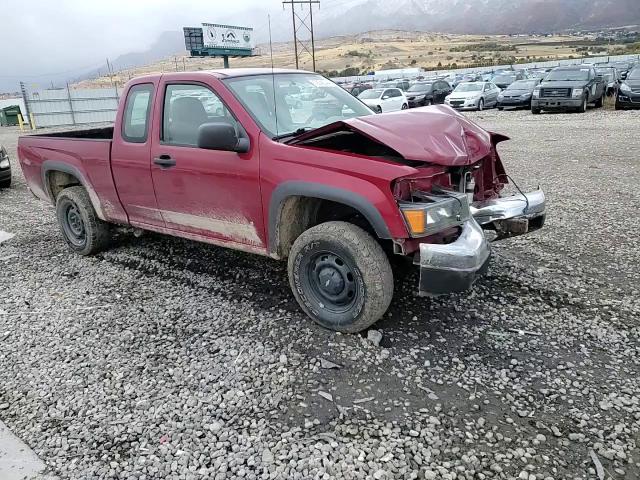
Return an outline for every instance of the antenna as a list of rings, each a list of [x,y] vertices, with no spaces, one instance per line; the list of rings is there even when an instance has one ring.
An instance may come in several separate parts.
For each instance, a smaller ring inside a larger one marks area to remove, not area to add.
[[[271,63],[272,83],[273,103],[275,122],[276,136],[280,135],[279,134],[278,126],[277,107],[276,99],[275,82],[274,66],[273,57],[272,38],[271,27],[270,14],[268,14],[268,25],[269,37],[270,57]]]

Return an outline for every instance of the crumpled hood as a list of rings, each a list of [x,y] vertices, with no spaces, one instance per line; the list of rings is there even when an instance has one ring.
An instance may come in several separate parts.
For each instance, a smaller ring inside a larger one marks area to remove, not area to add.
[[[446,166],[460,166],[474,163],[490,154],[493,144],[508,138],[486,131],[450,107],[443,105],[438,105],[390,113],[364,116],[331,123],[325,126],[302,134],[287,142],[291,145],[301,144],[309,140],[345,130],[356,131],[398,152],[404,159]]]

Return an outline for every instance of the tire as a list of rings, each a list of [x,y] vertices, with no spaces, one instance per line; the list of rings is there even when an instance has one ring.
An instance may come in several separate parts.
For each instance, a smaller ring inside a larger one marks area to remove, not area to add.
[[[536,107],[532,107],[531,110],[532,114],[537,115],[541,114],[541,109]]]
[[[378,105],[375,110],[376,112],[380,114],[383,113],[382,108],[382,107]]]
[[[388,258],[376,240],[362,228],[347,222],[333,221],[315,226],[304,232],[293,244],[288,261],[288,273],[290,283],[294,296],[304,312],[317,323],[325,328],[346,333],[357,333],[369,327],[382,317],[388,308],[393,295],[394,284],[392,271]]]
[[[616,100],[615,105],[615,110],[624,110],[624,109],[620,103]]]
[[[580,113],[584,113],[587,111],[588,101],[588,99],[586,95],[584,98],[583,96],[583,101],[580,107],[578,108],[578,112]]]
[[[426,101],[425,99],[423,106],[431,106],[433,104],[432,100],[428,99]]]
[[[478,103],[478,111],[483,111],[484,109],[484,100],[485,99],[481,98]]]
[[[604,99],[604,93],[595,103],[595,107],[597,108],[601,108],[603,107]]]
[[[401,110],[405,110],[408,109],[408,104],[404,103],[406,104],[402,104],[401,109]]]
[[[12,180],[10,176],[8,179],[1,181],[0,182],[0,187],[1,189],[5,188],[9,188],[11,186],[11,182]]]
[[[504,108],[502,107],[498,107],[500,106],[497,107],[498,111],[503,111]]]
[[[56,212],[59,225],[64,238],[71,249],[78,254],[87,256],[95,254],[107,248],[110,242],[110,225],[99,219],[92,205],[88,194],[84,187],[78,186],[65,188],[56,198]]]

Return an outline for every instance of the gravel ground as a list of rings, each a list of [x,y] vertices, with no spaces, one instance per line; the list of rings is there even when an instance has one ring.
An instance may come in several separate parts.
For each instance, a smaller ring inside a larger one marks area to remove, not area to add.
[[[14,188],[0,192],[0,228],[17,235],[0,247],[0,419],[36,451],[60,478],[213,478],[532,479],[640,478],[640,276],[638,272],[640,112],[601,112],[533,116],[526,112],[486,112],[469,114],[483,126],[513,137],[500,148],[506,167],[523,189],[543,185],[550,201],[548,221],[543,231],[497,244],[490,272],[469,293],[432,300],[415,297],[416,274],[399,280],[389,315],[365,335],[341,335],[318,328],[301,313],[289,291],[284,264],[272,260],[157,235],[120,237],[115,248],[93,259],[73,255],[62,242],[51,207],[31,197],[17,171]],[[16,130],[3,128],[0,137],[15,161]]]

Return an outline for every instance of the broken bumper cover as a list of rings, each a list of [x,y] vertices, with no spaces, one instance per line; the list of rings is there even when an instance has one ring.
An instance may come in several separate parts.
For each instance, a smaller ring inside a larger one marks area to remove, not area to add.
[[[416,260],[420,268],[419,294],[429,296],[460,292],[470,288],[476,279],[487,271],[491,253],[491,249],[482,229],[495,229],[500,237],[521,235],[539,228],[544,224],[546,200],[542,189],[529,193],[475,203],[471,207],[472,217],[462,225],[462,230],[457,240],[448,244],[436,244],[422,243]]]

